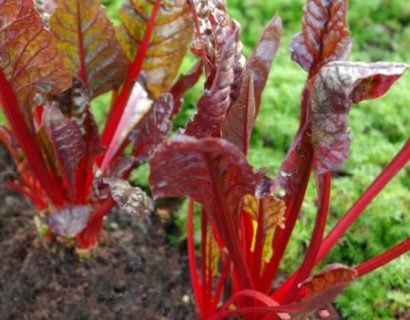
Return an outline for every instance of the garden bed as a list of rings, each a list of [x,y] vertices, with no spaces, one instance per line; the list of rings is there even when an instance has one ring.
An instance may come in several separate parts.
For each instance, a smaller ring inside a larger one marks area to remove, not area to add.
[[[3,200],[0,207],[0,262],[0,319],[147,319],[194,319],[194,309],[191,294],[184,249],[171,246],[166,242],[164,228],[159,219],[154,218],[150,221],[138,221],[119,212],[112,213],[107,220],[106,227],[99,247],[93,251],[92,257],[79,259],[70,245],[58,243],[49,244],[40,239],[34,225],[32,208],[23,199],[13,194],[8,194],[3,190],[0,195]]]

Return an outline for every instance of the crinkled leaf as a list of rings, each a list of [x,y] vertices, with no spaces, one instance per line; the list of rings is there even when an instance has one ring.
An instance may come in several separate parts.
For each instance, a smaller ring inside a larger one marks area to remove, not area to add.
[[[407,65],[398,63],[387,63],[381,62],[369,64],[365,63],[343,62],[332,62],[323,67],[316,78],[313,87],[311,97],[312,121],[312,137],[315,150],[315,167],[318,173],[322,173],[339,169],[348,157],[348,151],[350,144],[350,137],[348,129],[347,117],[353,103],[358,103],[363,100],[377,98],[384,94],[390,87],[407,69]]]
[[[146,194],[143,190],[137,187],[132,187],[127,181],[117,178],[103,178],[102,181],[105,185],[106,183],[110,189],[111,194],[117,205],[129,215],[142,217],[146,216],[152,212],[154,208],[153,202]]]
[[[200,59],[192,68],[187,74],[181,75],[171,88],[169,91],[172,95],[174,99],[175,105],[173,112],[173,115],[176,115],[182,105],[182,99],[184,94],[198,82],[202,74],[203,68],[203,63]]]
[[[231,87],[234,78],[233,65],[235,61],[236,47],[235,36],[231,36],[227,38],[222,51],[221,56],[212,85],[201,97],[198,102],[198,113],[188,122],[186,130],[186,134],[194,136],[198,138],[209,136],[219,137],[221,134],[221,129],[228,109],[230,104],[230,99]]]
[[[295,36],[290,46],[290,50],[292,54],[292,59],[300,64],[300,66],[312,75],[316,74],[322,66],[331,61],[342,60],[346,60],[350,53],[351,47],[351,40],[349,28],[347,21],[347,14],[348,0],[308,0],[304,8],[303,31]]]
[[[65,178],[69,181],[71,192],[75,193],[75,177],[77,166],[83,155],[85,146],[81,130],[78,124],[73,120],[65,118],[61,111],[55,107],[49,105],[45,109],[43,115],[43,125],[53,148],[60,166]]]
[[[124,80],[127,70],[127,63],[126,58],[116,38],[114,28],[99,0],[57,0],[58,5],[50,19],[51,29],[57,40],[57,45],[64,55],[64,59],[66,64],[74,75],[79,76],[89,90],[92,97],[97,96],[105,92],[119,87]]]
[[[333,303],[336,298],[344,289],[348,285],[358,277],[358,274],[356,270],[340,264],[332,264],[327,266],[310,279],[302,283],[301,290],[305,290],[306,294],[298,304],[300,306],[297,312],[292,312],[292,319],[296,319],[303,320],[308,318],[308,316],[320,309],[327,307],[329,304]]]
[[[217,0],[206,0],[208,1],[193,0],[194,7],[193,8],[196,27],[196,37],[191,50],[197,55],[203,59],[207,78],[213,78],[212,71],[217,63],[222,50],[223,44],[231,32],[233,24],[228,14],[225,1]]]
[[[239,280],[243,288],[249,287],[251,282],[249,273],[240,248],[241,244],[237,226],[239,215],[238,211],[242,202],[242,198],[247,194],[254,194],[257,185],[262,179],[262,175],[254,172],[241,151],[225,140],[213,138],[196,139],[188,136],[179,136],[174,139],[161,145],[150,161],[151,169],[149,181],[155,197],[173,197],[188,195],[201,204],[210,215],[217,230],[232,257],[233,264],[241,276]]]
[[[275,15],[265,28],[254,52],[246,64],[246,71],[241,85],[238,99],[229,108],[224,122],[223,133],[223,137],[231,142],[246,153],[249,142],[251,131],[255,123],[255,120],[258,113],[261,100],[261,96],[266,84],[271,66],[273,60],[279,47],[282,24],[279,16]]]
[[[187,0],[162,0],[160,8],[155,20],[155,25],[144,60],[143,67],[147,88],[151,95],[157,97],[162,93],[168,90],[175,77],[184,57],[193,34],[193,25]],[[149,19],[154,5],[152,1],[144,0],[126,0],[120,11],[120,16],[123,23],[118,30],[118,37],[129,59],[134,60],[144,37],[146,29],[146,24]]]
[[[130,138],[134,143],[134,149],[133,154],[138,162],[146,161],[152,154],[157,146],[161,144],[167,137],[172,128],[172,124],[171,119],[174,108],[174,101],[172,95],[168,93],[160,95],[162,96],[155,100],[151,109],[147,113],[131,134]]]
[[[31,120],[31,108],[33,104],[34,97],[38,94],[46,95],[51,94],[57,94],[71,86],[71,75],[64,65],[63,58],[58,49],[51,33],[43,26],[43,22],[39,14],[34,7],[34,2],[31,0],[2,0],[0,4],[0,71],[5,77],[17,97],[21,109],[29,125]]]
[[[52,232],[59,235],[67,237],[74,236],[81,232],[87,225],[88,219],[92,211],[92,207],[88,206],[71,206],[58,211],[53,213],[49,217],[49,224]]]

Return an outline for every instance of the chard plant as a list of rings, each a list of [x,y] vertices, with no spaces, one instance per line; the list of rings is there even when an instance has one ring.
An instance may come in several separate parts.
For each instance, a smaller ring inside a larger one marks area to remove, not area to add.
[[[299,129],[276,177],[268,177],[265,170],[255,170],[247,161],[250,135],[260,108],[261,98],[279,44],[282,27],[280,17],[276,14],[263,30],[256,48],[248,59],[243,56],[238,24],[229,17],[223,0],[198,1],[191,0],[196,33],[192,51],[199,56],[203,64],[206,78],[204,92],[197,104],[197,112],[189,121],[184,132],[159,147],[151,159],[150,185],[156,198],[188,195],[190,200],[187,215],[187,243],[192,286],[200,319],[305,319],[316,312],[322,319],[331,315],[327,308],[349,284],[410,250],[410,237],[376,256],[355,266],[332,263],[316,273],[315,268],[385,186],[408,163],[410,156],[410,139],[404,142],[403,147],[326,235],[325,230],[331,198],[332,173],[342,167],[348,157],[350,141],[348,118],[350,109],[361,101],[381,97],[407,69],[407,65],[401,63],[381,62],[369,63],[348,61],[352,41],[346,17],[348,4],[346,0],[306,0],[301,33],[296,35],[289,46],[292,57],[308,74],[301,100]],[[317,193],[317,212],[310,241],[301,263],[286,280],[280,282],[279,267],[299,216],[311,175],[315,178]],[[194,204],[200,204],[200,244],[197,252],[194,239]]]
[[[182,94],[199,79],[201,69],[196,66],[191,73],[173,82],[193,34],[193,24],[188,4],[183,0],[171,1],[125,0],[119,14],[122,22],[117,28],[112,24],[99,0],[47,0],[43,1],[23,0],[0,0],[0,104],[8,123],[0,127],[0,140],[11,154],[17,169],[17,174],[2,174],[2,181],[28,198],[44,218],[48,236],[77,237],[77,248],[88,249],[97,244],[98,236],[103,226],[103,218],[115,204],[133,215],[145,215],[153,209],[153,203],[140,188],[131,186],[125,181],[132,169],[148,159],[154,149],[166,136],[171,127],[171,118],[179,110]],[[102,128],[98,128],[90,108],[91,101],[106,92],[113,92],[108,114]]]

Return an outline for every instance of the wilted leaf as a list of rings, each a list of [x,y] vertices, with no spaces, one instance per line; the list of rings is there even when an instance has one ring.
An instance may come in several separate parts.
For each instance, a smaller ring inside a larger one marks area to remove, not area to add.
[[[178,71],[186,52],[193,33],[193,25],[187,0],[162,0],[160,8],[155,20],[154,30],[152,34],[142,68],[145,74],[146,85],[151,95],[157,97],[162,93],[168,90]],[[129,59],[133,61],[142,43],[146,30],[146,24],[149,19],[154,6],[153,1],[143,0],[126,0],[121,8],[120,13],[122,24],[118,30],[118,37]]]
[[[180,136],[161,145],[150,161],[151,171],[149,181],[155,197],[173,197],[188,195],[201,204],[212,219],[217,230],[232,257],[233,263],[236,269],[241,274],[240,283],[244,288],[249,287],[251,280],[240,248],[241,244],[237,226],[239,215],[239,210],[242,199],[246,194],[254,194],[257,185],[262,179],[261,175],[254,172],[242,152],[231,144],[222,139],[210,138],[197,139],[187,136]]]
[[[351,40],[349,28],[347,21],[347,14],[348,0],[308,0],[304,8],[303,31],[295,36],[290,46],[290,50],[292,54],[292,59],[300,64],[300,66],[312,75],[316,74],[322,66],[331,61],[342,60],[346,60],[350,53],[351,47]]]
[[[231,87],[234,78],[233,65],[235,61],[236,47],[237,44],[234,36],[230,36],[226,41],[222,50],[221,57],[217,67],[216,74],[211,87],[202,95],[198,102],[198,109],[197,114],[188,122],[186,130],[186,134],[194,136],[198,138],[209,136],[220,137],[223,123],[230,104],[230,99]]]
[[[57,44],[60,50],[63,52],[66,64],[74,75],[79,76],[89,90],[92,97],[97,96],[105,92],[119,87],[125,77],[127,70],[127,63],[126,58],[116,38],[114,28],[111,23],[106,14],[105,9],[101,4],[99,0],[57,0],[57,7],[50,19],[51,29],[57,39]]]
[[[136,162],[136,161],[135,157],[131,156],[124,156],[117,159],[112,163],[107,171],[106,175],[107,177],[122,178],[124,177],[124,174],[133,168]]]
[[[312,117],[312,137],[315,150],[315,166],[318,173],[322,173],[339,169],[348,158],[348,151],[350,144],[350,137],[348,129],[347,119],[353,103],[358,103],[363,100],[376,98],[382,96],[399,77],[404,73],[407,68],[406,64],[380,62],[371,64],[354,62],[332,62],[323,67],[316,78],[312,91],[311,99]]]
[[[151,213],[154,209],[154,205],[152,201],[146,194],[143,190],[137,187],[132,187],[127,181],[117,178],[103,178],[102,181],[105,185],[106,183],[110,189],[111,194],[118,206],[128,214],[134,216],[144,217]]]
[[[81,232],[87,225],[88,219],[92,211],[92,207],[88,206],[71,206],[58,211],[52,213],[49,217],[49,221],[50,227],[52,232],[59,235],[67,237],[74,236]]]
[[[172,124],[171,119],[174,108],[174,101],[172,95],[168,93],[162,95],[154,101],[152,108],[147,113],[142,120],[136,127],[130,136],[130,140],[134,141],[134,147],[133,154],[138,162],[146,161],[152,154],[157,146],[161,144],[167,137],[172,128]]]
[[[339,264],[332,264],[327,266],[310,279],[302,283],[301,290],[305,290],[306,294],[298,304],[300,306],[298,311],[292,312],[292,319],[296,319],[303,320],[308,318],[308,316],[322,308],[324,308],[330,304],[333,303],[336,298],[344,289],[348,285],[356,279],[358,275],[356,270]]]
[[[52,35],[48,30],[44,28],[42,19],[34,7],[34,2],[31,0],[2,0],[0,4],[0,72],[11,87],[19,102],[20,107],[30,127],[31,109],[34,97],[38,93],[44,95],[53,94],[57,94],[71,86],[71,76],[68,70],[65,69],[62,56],[58,50]]]
[[[53,148],[61,169],[64,175],[64,177],[68,179],[70,186],[70,191],[75,194],[75,177],[77,166],[83,155],[85,146],[79,125],[73,120],[65,118],[61,111],[55,107],[51,106],[47,106],[44,111],[43,116],[43,125]]]

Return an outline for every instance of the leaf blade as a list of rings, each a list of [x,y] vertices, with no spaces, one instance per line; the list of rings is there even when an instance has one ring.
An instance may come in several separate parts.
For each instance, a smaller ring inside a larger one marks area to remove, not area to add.
[[[147,88],[152,96],[157,97],[169,88],[177,73],[187,49],[193,33],[193,27],[189,12],[189,7],[186,1],[182,0],[172,1],[167,0],[163,1],[155,19],[154,28],[145,57],[142,68]],[[153,9],[153,4],[145,0],[126,0],[120,10],[120,17],[122,21],[122,25],[117,29],[117,36],[126,54],[131,61],[135,58],[139,49],[145,34],[146,24]]]
[[[93,97],[95,97],[107,91],[118,88],[123,81],[127,71],[127,63],[126,58],[115,36],[115,30],[99,0],[59,0],[53,14],[50,19],[51,28],[57,40],[57,45],[64,54],[64,59],[66,64],[74,75],[78,75],[83,81]]]

